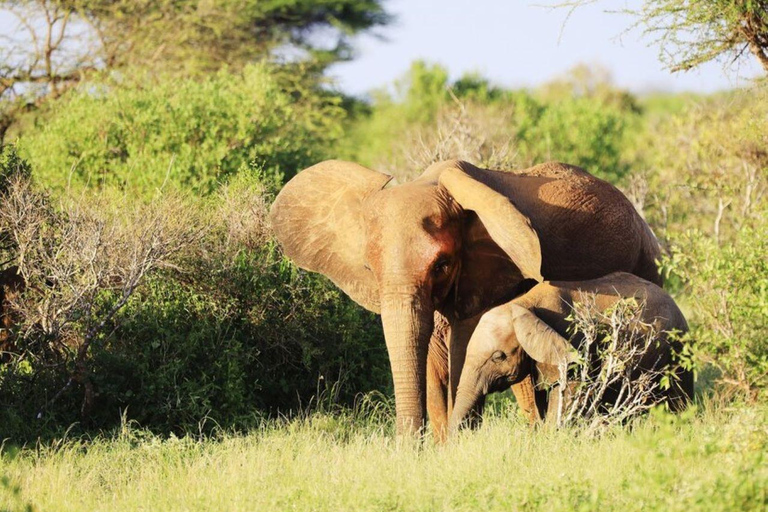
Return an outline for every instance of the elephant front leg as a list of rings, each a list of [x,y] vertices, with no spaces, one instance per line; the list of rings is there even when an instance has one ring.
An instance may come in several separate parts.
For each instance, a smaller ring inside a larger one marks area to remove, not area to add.
[[[525,378],[519,382],[511,386],[512,391],[520,408],[528,419],[531,425],[538,423],[541,417],[537,406],[533,378],[530,372]]]
[[[536,389],[535,367],[532,362],[530,360],[522,362],[523,366],[521,373],[524,377],[518,382],[512,385],[511,389],[519,406],[524,414],[528,419],[531,426],[538,424],[545,416],[547,407],[546,400],[546,393],[541,390]]]
[[[435,312],[435,327],[430,342],[427,363],[427,410],[435,441],[442,444],[447,439],[448,416],[448,340],[450,333],[450,328],[444,316]]]

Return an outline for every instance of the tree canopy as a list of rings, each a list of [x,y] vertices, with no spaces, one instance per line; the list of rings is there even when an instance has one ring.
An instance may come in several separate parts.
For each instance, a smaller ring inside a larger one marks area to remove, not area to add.
[[[56,98],[65,90],[91,74],[107,70],[139,68],[159,73],[176,73],[187,76],[214,71],[224,67],[237,70],[249,62],[281,54],[311,61],[320,69],[335,61],[352,57],[350,36],[386,24],[392,17],[383,9],[382,0],[0,0],[0,9],[16,21],[16,29],[0,37],[0,138],[19,112],[33,107],[50,97]]]
[[[644,0],[640,8],[622,10],[636,16],[638,26],[642,27],[647,35],[651,36],[659,47],[661,61],[673,71],[685,71],[719,58],[729,58],[735,62],[743,59],[751,54],[768,73],[768,0]],[[596,3],[600,0],[571,0],[558,5],[573,9],[584,5]]]

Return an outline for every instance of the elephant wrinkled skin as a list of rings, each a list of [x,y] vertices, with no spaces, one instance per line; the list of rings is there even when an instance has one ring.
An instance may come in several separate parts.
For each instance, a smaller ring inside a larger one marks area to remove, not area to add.
[[[304,170],[287,183],[274,202],[269,215],[277,238],[286,254],[303,268],[324,274],[363,307],[381,314],[394,382],[398,433],[418,433],[424,424],[428,393],[433,426],[441,437],[457,386],[467,342],[481,313],[516,296],[543,279],[589,279],[622,269],[658,283],[659,276],[654,262],[660,253],[656,239],[626,197],[616,188],[578,168],[560,163],[546,163],[515,173],[481,169],[463,161],[447,161],[432,165],[417,179],[407,183],[387,186],[392,177],[350,162],[326,161]],[[437,316],[448,321],[450,338],[443,349],[428,353]],[[440,368],[427,371],[427,365],[446,365],[438,359],[449,356],[447,381],[427,383],[427,376],[447,376]],[[445,396],[442,404],[432,402]]]
[[[537,375],[543,375],[553,381],[557,381],[560,365],[573,362],[576,351],[568,341],[569,321],[574,302],[593,301],[599,310],[604,311],[625,298],[633,298],[643,305],[641,321],[653,326],[658,339],[642,357],[630,378],[636,380],[643,371],[659,371],[667,369],[673,362],[673,353],[680,352],[680,341],[667,337],[669,332],[683,333],[689,331],[685,319],[672,298],[658,286],[630,274],[618,272],[599,279],[577,282],[545,282],[537,285],[524,295],[490,310],[483,315],[469,342],[455,403],[450,420],[450,431],[455,431],[467,420],[477,403],[485,398],[488,393],[501,390],[516,384],[515,394],[519,404],[533,422],[543,417],[547,401],[537,400],[534,384]],[[672,410],[680,410],[693,396],[693,373],[678,366],[669,388],[658,393],[657,398],[668,403]],[[615,391],[611,390],[602,398],[608,403],[616,400]],[[550,413],[558,408],[550,402]]]

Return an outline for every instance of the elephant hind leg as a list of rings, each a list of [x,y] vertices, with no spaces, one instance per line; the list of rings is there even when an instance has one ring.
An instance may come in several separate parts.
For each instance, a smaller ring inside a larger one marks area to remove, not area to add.
[[[694,377],[692,371],[678,368],[676,372],[677,377],[672,384],[668,392],[667,397],[669,407],[672,412],[680,412],[693,402],[694,394]]]
[[[427,412],[436,442],[441,443],[445,442],[447,438],[448,416],[448,381],[449,377],[447,340],[450,334],[450,328],[446,319],[441,314],[435,313],[435,327],[430,341],[427,360]]]

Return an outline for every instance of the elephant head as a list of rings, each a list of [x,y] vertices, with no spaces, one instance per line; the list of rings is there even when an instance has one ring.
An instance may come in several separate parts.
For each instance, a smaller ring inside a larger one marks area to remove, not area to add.
[[[466,358],[459,382],[455,405],[450,419],[449,428],[452,433],[458,430],[478,403],[489,393],[502,390],[523,380],[531,366],[530,361],[556,368],[577,360],[577,353],[569,342],[543,321],[531,310],[511,302],[492,309],[483,315],[468,344]],[[532,386],[531,379],[526,379],[527,384]],[[533,395],[532,388],[527,394]]]
[[[302,267],[326,275],[355,301],[373,312],[381,313],[394,382],[398,430],[401,434],[419,431],[425,419],[426,363],[428,345],[433,326],[433,314],[437,310],[453,318],[469,318],[508,298],[525,278],[541,280],[541,250],[538,237],[528,220],[507,197],[491,188],[483,171],[465,162],[451,161],[433,165],[416,181],[387,187],[391,177],[350,162],[326,161],[302,171],[287,184],[276,198],[270,214],[274,231],[286,255]]]

